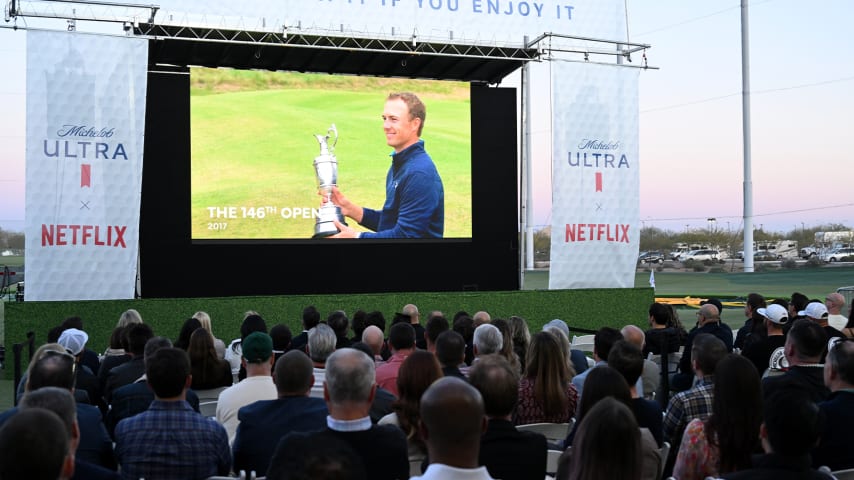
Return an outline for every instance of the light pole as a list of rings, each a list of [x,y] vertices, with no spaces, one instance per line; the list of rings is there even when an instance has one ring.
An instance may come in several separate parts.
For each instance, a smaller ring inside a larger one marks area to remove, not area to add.
[[[711,218],[707,218],[709,233],[711,236],[714,232],[714,227],[716,223],[716,218],[712,217]]]

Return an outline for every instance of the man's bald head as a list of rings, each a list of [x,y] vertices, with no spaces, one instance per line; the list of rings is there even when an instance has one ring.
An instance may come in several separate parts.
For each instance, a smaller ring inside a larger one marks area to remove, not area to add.
[[[702,319],[703,324],[719,322],[720,320],[720,313],[717,307],[709,303],[701,306],[699,310],[699,314]]]
[[[825,300],[825,304],[830,314],[840,314],[841,310],[845,303],[845,299],[843,295],[839,293],[835,292],[827,295]]]
[[[484,324],[491,323],[491,317],[489,313],[485,311],[477,311],[472,317],[473,322],[475,328],[480,325]]]
[[[627,325],[621,329],[621,333],[624,339],[629,342],[633,344],[642,350],[645,344],[645,332],[638,327],[634,325]]]
[[[480,438],[485,426],[484,405],[482,397],[478,390],[465,381],[457,377],[443,377],[434,382],[425,392],[421,398],[420,411],[423,432],[431,456],[451,454],[455,456],[462,450],[474,455],[475,462],[479,452]]]
[[[361,337],[363,342],[369,346],[375,355],[380,354],[384,339],[383,331],[378,327],[374,325],[370,325],[364,329]]]

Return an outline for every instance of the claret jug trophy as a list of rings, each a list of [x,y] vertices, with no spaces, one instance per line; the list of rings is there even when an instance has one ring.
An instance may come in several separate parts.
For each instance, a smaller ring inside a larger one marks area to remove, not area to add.
[[[338,135],[336,127],[332,124],[325,135],[314,134],[320,146],[320,154],[314,158],[314,165],[319,191],[325,197],[317,215],[313,238],[321,238],[337,234],[338,230],[334,223],[334,218],[346,225],[344,217],[339,206],[335,205],[331,199],[332,187],[337,186],[337,160],[334,154],[334,148],[337,143]]]

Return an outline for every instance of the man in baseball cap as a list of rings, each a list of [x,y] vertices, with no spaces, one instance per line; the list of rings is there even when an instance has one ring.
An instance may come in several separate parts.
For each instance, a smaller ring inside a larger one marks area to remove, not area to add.
[[[765,308],[759,308],[755,311],[763,317],[767,335],[764,339],[753,334],[748,339],[758,338],[753,341],[746,342],[742,355],[752,361],[761,375],[769,368],[775,371],[781,370],[783,366],[778,363],[774,365],[770,364],[771,357],[785,361],[782,351],[785,344],[785,339],[783,328],[789,321],[788,310],[784,306],[772,303]],[[779,349],[779,354],[773,355]]]
[[[835,337],[844,337],[843,333],[828,324],[829,314],[827,308],[823,302],[816,300],[810,302],[805,308],[804,310],[798,312],[798,315],[805,317],[821,326],[825,332],[828,340]]]
[[[272,370],[274,363],[273,347],[272,338],[266,333],[260,331],[249,334],[242,342],[242,362],[247,374],[245,379],[221,392],[218,399],[216,411],[216,420],[225,427],[228,434],[229,444],[233,443],[239,423],[238,411],[242,407],[260,400],[272,400],[277,398],[278,393],[272,377]]]
[[[70,354],[75,358],[76,368],[76,388],[77,392],[85,392],[87,397],[85,402],[96,406],[100,409],[102,414],[108,409],[102,397],[102,391],[96,375],[87,367],[82,363],[84,351],[89,338],[88,334],[84,331],[76,328],[68,328],[61,333],[57,342]],[[76,393],[79,402],[82,393]]]

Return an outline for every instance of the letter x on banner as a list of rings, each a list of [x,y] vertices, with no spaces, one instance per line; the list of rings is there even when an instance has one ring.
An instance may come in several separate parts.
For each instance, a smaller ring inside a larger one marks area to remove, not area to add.
[[[79,300],[130,299],[134,296],[136,282],[148,49],[147,40],[72,32],[33,31],[27,31],[27,125],[26,148],[26,300]]]
[[[589,288],[633,288],[639,243],[638,70],[624,67],[553,61],[551,74],[553,98],[553,173],[550,289]]]

